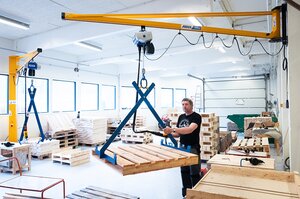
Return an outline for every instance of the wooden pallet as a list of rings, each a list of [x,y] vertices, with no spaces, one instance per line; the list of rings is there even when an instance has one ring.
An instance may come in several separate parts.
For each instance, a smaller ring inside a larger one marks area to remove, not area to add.
[[[74,147],[78,146],[78,132],[77,134],[76,129],[69,129],[71,130],[66,130],[55,132],[52,136],[52,138],[60,141],[60,148],[69,147]]]
[[[252,168],[218,165],[212,165],[211,169],[208,172],[193,189],[187,189],[187,199],[191,199],[195,198],[200,199],[242,199],[296,199],[300,199],[300,178],[298,174],[280,171]]]
[[[108,199],[139,199],[139,197],[123,193],[110,190],[92,186],[89,186],[85,188],[75,192],[66,196],[66,198],[73,199],[79,199],[83,198],[88,199],[96,199],[94,198],[101,199],[103,198]]]
[[[80,143],[77,145],[82,146],[94,147],[103,145],[105,142],[106,141],[100,141],[102,142],[92,143]]]
[[[251,138],[249,139],[239,139],[232,145],[232,149],[239,150],[244,150],[248,149],[251,150],[260,151],[268,153],[270,152],[270,148],[268,138]]]
[[[64,150],[60,152],[52,154],[52,161],[55,163],[65,164],[67,165],[74,166],[82,164],[90,161],[90,154],[89,150],[74,149],[70,149],[68,150]]]
[[[176,167],[192,165],[198,163],[198,156],[194,154],[189,153],[168,147],[159,145],[151,144],[143,144],[139,145],[130,145],[114,147],[109,147],[105,152],[105,154],[111,156],[112,158],[115,153],[117,156],[117,168],[120,169],[123,175],[127,175],[164,169]]]
[[[32,154],[32,158],[35,158],[41,160],[48,158],[51,158],[52,157],[52,153],[47,153],[47,154],[33,155]]]

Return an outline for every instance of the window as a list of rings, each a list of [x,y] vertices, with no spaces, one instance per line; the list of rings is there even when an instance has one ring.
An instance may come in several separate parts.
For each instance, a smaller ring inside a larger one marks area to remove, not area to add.
[[[168,108],[173,107],[173,89],[171,88],[161,88],[161,107],[164,108]]]
[[[76,95],[76,83],[71,81],[65,81],[57,80],[53,80],[52,83],[52,110],[55,111],[75,111],[76,109],[76,99],[75,101]]]
[[[110,85],[102,85],[102,98],[104,110],[115,110],[116,108],[116,86]]]
[[[28,87],[29,89],[32,83],[33,83],[34,88],[36,88],[36,93],[34,99],[35,104],[38,112],[48,112],[48,79],[30,78],[27,79],[26,92],[25,89],[25,78],[23,77],[19,77],[17,87],[17,109],[18,113],[24,113],[25,111],[25,94],[26,96],[26,101],[27,99],[26,106],[26,110],[28,109],[30,102],[30,97],[28,91]],[[33,107],[32,107],[30,112],[34,112]]]
[[[0,86],[1,84],[0,89],[0,114],[7,114],[8,112],[8,76],[6,75],[0,75]]]
[[[81,83],[81,110],[99,110],[99,85],[97,84],[85,83]]]
[[[134,87],[130,86],[122,86],[121,89],[121,109],[129,109],[133,108],[133,106],[135,105],[136,93],[136,89],[135,91]]]
[[[182,99],[186,97],[186,89],[175,88],[174,93],[174,107],[181,107],[181,103]]]

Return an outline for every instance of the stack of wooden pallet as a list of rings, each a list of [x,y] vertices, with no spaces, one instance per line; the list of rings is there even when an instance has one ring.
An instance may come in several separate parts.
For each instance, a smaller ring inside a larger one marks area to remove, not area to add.
[[[270,149],[269,142],[267,137],[262,137],[264,138],[260,138],[242,139],[237,139],[237,141],[233,144],[231,148],[237,150],[246,150],[253,151],[266,152],[268,156],[269,155]]]
[[[40,138],[30,138],[28,141],[29,145],[30,143],[31,153],[32,157],[39,158],[37,159],[51,158],[52,152],[52,151],[56,150],[60,148],[60,142],[61,141],[52,139],[53,140],[44,140],[43,142],[39,142],[40,140]]]
[[[216,113],[202,113],[201,115],[202,119],[200,135],[201,156],[201,160],[207,161],[208,160],[218,152],[219,142],[219,117],[214,114]]]
[[[136,124],[135,122],[136,127],[144,127],[145,125],[145,117],[143,116],[139,116],[139,114],[136,118]]]
[[[169,109],[167,113],[168,117],[171,121],[170,124],[172,128],[175,128],[177,125],[178,117],[179,117],[181,113],[175,108],[173,109],[174,108],[170,109]]]
[[[133,143],[142,144],[152,143],[153,141],[153,139],[152,134],[148,133],[136,133],[131,129],[133,128],[123,128],[120,134],[121,140],[126,143]],[[137,129],[138,131],[140,130],[138,129]]]
[[[272,123],[272,118],[270,117],[245,117],[244,120],[244,137],[247,138],[251,138],[252,136],[252,130],[256,122],[257,123],[263,123],[267,122]],[[251,124],[252,122],[252,126]]]
[[[67,165],[74,166],[82,164],[90,161],[90,152],[89,150],[73,149],[67,149],[52,154],[52,161],[55,163],[65,164]]]
[[[76,130],[77,129],[69,129],[71,130],[67,130],[59,131],[55,132],[52,136],[53,139],[59,140],[60,144],[60,148],[69,147],[74,147],[78,146],[78,134]]]
[[[232,135],[230,131],[220,131],[219,136],[219,152],[225,152],[229,147],[232,143]]]
[[[73,121],[75,125],[78,132],[79,143],[81,144],[88,145],[95,145],[102,144],[106,141],[107,127],[107,118],[81,118],[79,119],[74,119]]]

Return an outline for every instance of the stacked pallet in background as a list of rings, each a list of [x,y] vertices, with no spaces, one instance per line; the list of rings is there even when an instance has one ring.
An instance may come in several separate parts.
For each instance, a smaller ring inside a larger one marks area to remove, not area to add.
[[[232,133],[229,131],[220,131],[219,136],[219,152],[225,152],[229,147],[232,143]]]
[[[153,141],[153,139],[152,134],[148,133],[137,133],[133,132],[132,128],[123,128],[120,134],[120,135],[122,142],[128,143],[132,143],[143,144],[152,143]],[[136,130],[139,131],[139,129]]]
[[[74,166],[86,163],[90,161],[90,152],[89,150],[73,149],[66,149],[52,154],[52,161],[55,163],[65,164],[67,165]]]
[[[269,142],[267,137],[262,137],[264,138],[259,138],[243,139],[239,139],[232,145],[232,149],[239,150],[246,150],[253,151],[266,152],[269,156],[270,149]]]
[[[81,118],[79,119],[74,119],[73,121],[75,125],[78,132],[79,143],[81,144],[88,145],[95,145],[102,144],[106,141],[107,127],[107,118]]]
[[[201,115],[202,119],[200,135],[201,156],[201,160],[207,161],[208,160],[212,157],[218,152],[219,144],[219,117],[214,115],[216,114],[214,113],[202,113]]]
[[[44,140],[43,142],[39,142],[40,140],[40,138],[31,138],[28,140],[28,144],[30,144],[32,158],[33,157],[40,159],[43,159],[48,157],[50,158],[52,154],[52,151],[56,150],[60,148],[60,142],[61,141],[52,139],[53,140]]]
[[[146,126],[145,125],[145,117],[143,116],[138,116],[140,115],[136,116],[136,123],[135,123],[137,128],[142,127]]]
[[[255,125],[255,123],[263,123],[267,122],[272,123],[272,118],[270,117],[245,117],[244,120],[244,137],[247,138],[252,138],[252,129]]]
[[[175,128],[177,125],[178,117],[179,117],[181,113],[175,108],[176,109],[169,109],[167,114],[169,119],[172,121],[170,123],[171,127],[171,128]]]
[[[69,129],[71,130],[67,130],[59,131],[55,132],[52,136],[53,139],[59,140],[60,144],[60,148],[70,147],[74,147],[78,146],[78,134],[76,130],[77,129]]]

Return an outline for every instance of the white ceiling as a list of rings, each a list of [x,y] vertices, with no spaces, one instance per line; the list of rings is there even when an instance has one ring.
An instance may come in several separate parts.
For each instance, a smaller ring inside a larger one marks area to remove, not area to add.
[[[42,0],[28,0],[24,1],[16,0],[1,0],[0,9],[0,14],[30,24],[30,30],[22,30],[0,24],[0,38],[5,38],[14,41],[16,50],[23,51],[29,51],[40,47],[44,50],[40,57],[41,62],[67,67],[75,67],[77,63],[82,70],[105,72],[111,67],[118,68],[119,73],[136,73],[138,53],[137,48],[132,42],[132,36],[141,28],[126,26],[67,21],[61,20],[61,12],[84,13],[149,13],[172,12],[189,12],[260,11],[269,9],[266,1],[260,0],[205,0],[201,1],[197,0],[87,0]],[[164,76],[180,76],[189,73],[203,77],[230,75],[250,75],[265,72],[270,66],[270,58],[264,55],[260,48],[255,48],[250,59],[239,54],[236,46],[231,49],[225,49],[225,54],[219,50],[221,44],[218,40],[211,49],[205,49],[201,43],[195,46],[190,46],[182,36],[177,36],[168,52],[160,60],[152,62],[145,59],[145,66],[147,71]],[[210,18],[202,19],[205,25],[230,28],[234,23],[238,29],[251,29],[257,31],[267,31],[266,17],[257,17],[240,19],[228,18]],[[153,35],[153,40],[156,50],[155,54],[149,57],[156,58],[164,51],[178,31],[147,28]],[[102,48],[102,52],[94,51],[75,45],[79,41],[89,42]],[[197,41],[200,33],[182,32],[192,42]],[[187,24],[192,24],[186,19],[173,19],[168,21]],[[232,36],[224,36],[226,44],[231,42]],[[250,38],[240,38],[239,42],[246,42]],[[211,34],[205,34],[207,41],[211,40]],[[257,53],[261,58],[253,59]]]

